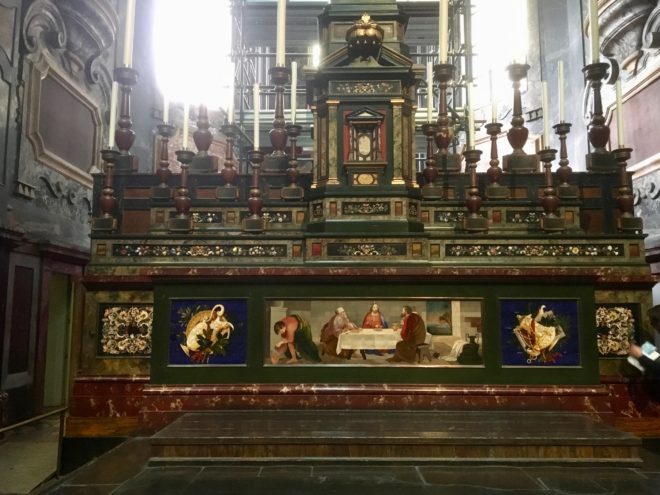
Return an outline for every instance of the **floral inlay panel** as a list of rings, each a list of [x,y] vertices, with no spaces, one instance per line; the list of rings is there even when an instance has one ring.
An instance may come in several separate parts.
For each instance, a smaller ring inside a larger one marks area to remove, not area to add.
[[[327,248],[328,256],[345,256],[358,257],[381,256],[402,256],[407,254],[406,243],[330,243]]]
[[[99,354],[103,356],[149,356],[151,352],[152,338],[153,306],[149,305],[100,305],[101,327],[99,345]]]
[[[524,223],[530,224],[531,223],[540,223],[541,212],[529,211],[513,210],[515,211],[507,211],[506,215],[507,223],[523,224]]]
[[[248,244],[223,246],[219,245],[175,245],[117,244],[113,244],[112,252],[114,257],[250,257],[254,256],[265,257],[286,257],[287,253],[287,245],[269,245],[265,244],[259,245]]]
[[[382,82],[330,82],[330,93],[355,94],[359,95],[372,94],[388,94],[400,92],[400,85],[397,81],[397,83],[381,81]]]
[[[272,224],[283,224],[287,223],[289,224],[293,222],[292,217],[292,211],[264,211],[262,215],[266,222]],[[250,216],[250,212],[246,211],[242,211],[240,214],[241,221],[245,218]]]
[[[624,244],[556,244],[552,245],[540,244],[448,244],[446,248],[446,255],[450,257],[554,257],[559,256],[576,257],[585,256],[589,257],[596,256],[619,257],[624,256]]]
[[[596,306],[596,317],[597,339],[598,354],[602,357],[623,357],[627,356],[630,343],[631,340],[635,338],[635,330],[636,314],[639,309],[638,304],[600,304]]]
[[[390,206],[389,202],[344,202],[342,205],[342,214],[347,215],[389,215],[390,211]]]
[[[460,211],[449,211],[435,210],[434,217],[435,223],[459,223],[463,221],[466,212]]]

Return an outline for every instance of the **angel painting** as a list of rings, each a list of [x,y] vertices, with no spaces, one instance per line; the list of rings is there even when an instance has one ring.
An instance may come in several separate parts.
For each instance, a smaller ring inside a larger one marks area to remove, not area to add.
[[[205,310],[197,312],[190,318],[186,325],[184,342],[180,344],[182,349],[190,358],[194,362],[207,362],[212,355],[225,355],[225,349],[234,330],[234,325],[225,317],[225,307],[221,304],[217,304],[210,310]]]

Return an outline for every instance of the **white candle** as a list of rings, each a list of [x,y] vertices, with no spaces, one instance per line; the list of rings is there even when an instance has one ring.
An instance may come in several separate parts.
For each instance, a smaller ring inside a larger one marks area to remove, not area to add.
[[[590,0],[589,9],[589,15],[590,35],[591,47],[592,63],[599,63],[599,47],[600,43],[599,34],[598,7],[598,0]]]
[[[229,124],[233,124],[234,122],[234,115],[235,111],[234,96],[233,88],[230,88],[230,98],[227,113],[227,120]]]
[[[559,120],[561,123],[565,122],[565,113],[564,90],[564,67],[563,60],[558,60],[558,89],[559,111]]]
[[[135,15],[135,0],[126,0],[126,16],[124,29],[123,64],[129,67],[132,65],[134,29]]]
[[[548,98],[548,88],[547,81],[542,81],[542,103],[543,125],[543,144],[546,149],[550,147],[549,137],[550,121],[549,109]]]
[[[276,37],[276,66],[285,66],[285,44],[286,22],[286,0],[277,0],[277,17],[276,24],[277,28]]]
[[[439,63],[446,64],[448,57],[448,0],[440,0],[439,5]]]
[[[475,145],[475,129],[473,105],[474,105],[473,98],[473,83],[468,81],[467,86],[467,95],[468,105],[466,109],[467,113],[468,120],[467,127],[467,149],[469,150],[474,149]]]
[[[189,126],[189,116],[190,104],[185,101],[183,111],[184,113],[183,118],[182,133],[183,149],[188,149],[188,144],[189,138],[188,140],[189,132],[188,128]]]
[[[254,118],[253,145],[255,150],[259,148],[259,129],[260,121],[259,123],[260,101],[260,93],[259,84],[255,83],[253,87],[253,108]]]
[[[293,61],[291,64],[291,123],[294,124],[296,123],[297,99],[297,62]]]
[[[491,122],[496,124],[497,120],[497,106],[494,95],[493,85],[492,68],[489,72],[489,93],[491,105]]]
[[[433,66],[432,62],[427,62],[427,70],[426,74],[427,78],[427,122],[432,122],[433,110]]]
[[[169,105],[170,105],[168,97],[164,94],[163,95],[163,122],[166,123],[169,121]]]
[[[616,101],[617,123],[617,137],[618,145],[620,148],[624,147],[624,123],[622,105],[622,94],[621,81],[617,80],[615,85],[616,95]]]
[[[111,90],[110,111],[108,134],[108,149],[112,149],[115,145],[115,130],[117,118],[117,111],[118,89],[118,83],[115,81],[113,81]]]

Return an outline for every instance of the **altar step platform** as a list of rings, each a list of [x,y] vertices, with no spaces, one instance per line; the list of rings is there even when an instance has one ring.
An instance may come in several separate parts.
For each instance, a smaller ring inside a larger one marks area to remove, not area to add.
[[[294,462],[307,463],[368,462],[450,464],[496,464],[635,467],[641,464],[640,453],[641,439],[594,420],[584,414],[547,411],[419,411],[391,410],[368,411],[318,410],[234,411],[188,412],[151,437],[151,465],[226,462]]]

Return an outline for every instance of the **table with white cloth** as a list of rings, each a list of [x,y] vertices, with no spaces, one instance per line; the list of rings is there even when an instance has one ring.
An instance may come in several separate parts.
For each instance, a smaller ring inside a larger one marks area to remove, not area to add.
[[[394,349],[396,345],[401,339],[400,329],[386,328],[379,329],[367,328],[362,328],[346,332],[339,335],[337,346],[337,354],[340,354],[342,350],[359,350],[366,360],[364,349],[371,349],[378,350],[385,349]]]

